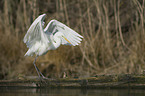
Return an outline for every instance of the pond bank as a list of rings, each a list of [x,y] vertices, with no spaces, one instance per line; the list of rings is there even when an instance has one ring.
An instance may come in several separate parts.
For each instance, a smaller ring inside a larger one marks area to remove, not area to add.
[[[24,77],[20,79],[10,80],[0,80],[0,87],[17,87],[26,88],[24,87],[31,88],[46,88],[44,87],[51,88],[129,88],[140,89],[145,88],[145,75],[143,74],[133,75],[135,74],[122,74],[118,75],[98,75],[93,77],[85,78],[65,78],[53,79],[49,79],[41,80],[36,77],[34,78],[30,78],[30,76],[28,77]]]

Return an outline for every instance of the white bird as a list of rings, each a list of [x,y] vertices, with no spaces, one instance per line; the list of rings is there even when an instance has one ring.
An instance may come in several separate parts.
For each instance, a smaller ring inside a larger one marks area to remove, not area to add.
[[[37,57],[45,54],[49,51],[47,50],[54,50],[60,46],[61,44],[64,45],[73,45],[71,46],[79,45],[79,43],[81,43],[83,36],[82,36],[64,24],[56,20],[51,20],[48,24],[44,30],[43,26],[44,28],[44,21],[46,14],[42,14],[37,18],[35,20],[30,27],[27,32],[23,40],[26,44],[29,49],[28,50],[25,55],[26,56],[34,56],[32,55],[36,54],[36,57],[33,63],[37,72],[39,77],[46,78],[40,71],[36,65],[35,64]]]

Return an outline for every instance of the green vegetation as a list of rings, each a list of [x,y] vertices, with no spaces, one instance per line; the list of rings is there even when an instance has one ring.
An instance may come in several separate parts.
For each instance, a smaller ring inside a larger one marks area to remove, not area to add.
[[[98,74],[107,74],[136,73],[142,73],[145,68],[145,4],[145,0],[1,0],[0,3],[0,79],[5,79],[16,78],[20,76],[24,76],[37,75],[33,64],[34,57],[24,57],[24,55],[27,50],[26,46],[23,42],[23,38],[27,30],[35,18],[41,14],[46,13],[47,15],[45,20],[46,24],[52,19],[56,19],[64,23],[79,33],[84,36],[83,42],[78,46],[74,47],[70,46],[62,46],[54,51],[50,51],[45,55],[38,58],[37,62],[36,62],[42,73],[43,73],[48,77],[63,77],[64,73],[69,77],[86,77],[95,76]]]

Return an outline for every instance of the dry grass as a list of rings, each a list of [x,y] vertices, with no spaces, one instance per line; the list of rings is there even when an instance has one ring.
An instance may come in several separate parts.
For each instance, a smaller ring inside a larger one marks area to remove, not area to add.
[[[145,0],[27,0],[14,0],[16,1],[8,0],[2,0],[0,3],[0,52],[0,79],[8,79],[16,77],[20,75],[37,75],[32,63],[34,58],[32,57],[24,57],[24,55],[27,50],[26,46],[22,41],[25,34],[30,25],[33,21],[39,14],[45,13],[47,14],[46,21],[47,24],[51,19],[56,19],[66,24],[84,36],[83,43],[76,47],[66,46],[62,46],[54,51],[49,51],[46,55],[42,56],[37,60],[37,64],[41,71],[48,77],[62,77],[64,72],[66,73],[68,77],[81,77],[94,76],[97,74],[109,74],[132,73],[142,73],[145,67],[145,25]]]

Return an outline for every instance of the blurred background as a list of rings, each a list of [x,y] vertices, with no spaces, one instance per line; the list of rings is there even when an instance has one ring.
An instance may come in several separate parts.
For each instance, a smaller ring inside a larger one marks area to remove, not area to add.
[[[50,51],[45,55],[38,58],[36,63],[39,68],[43,74],[47,77],[55,78],[62,78],[64,74],[69,78],[78,77],[86,77],[95,76],[99,74],[121,74],[125,73],[134,74],[140,74],[144,71],[145,67],[145,0],[0,0],[0,79],[8,79],[17,78],[20,76],[37,76],[37,73],[33,65],[33,61],[35,57],[24,57],[25,52],[28,50],[26,46],[23,42],[23,38],[32,22],[36,18],[41,14],[45,13],[47,15],[45,19],[45,26],[52,19],[56,19],[67,25],[79,33],[84,36],[83,42],[78,46],[74,47],[70,46],[61,46],[56,50]]]

